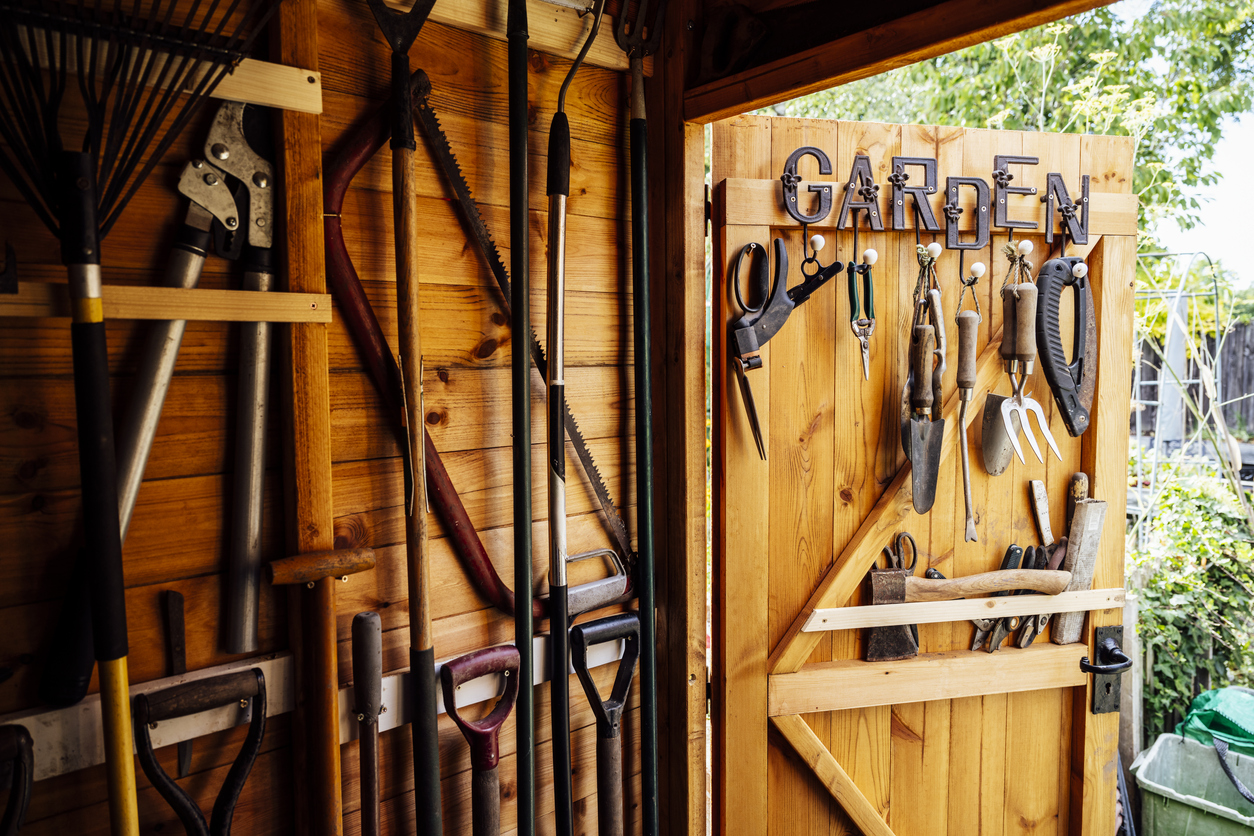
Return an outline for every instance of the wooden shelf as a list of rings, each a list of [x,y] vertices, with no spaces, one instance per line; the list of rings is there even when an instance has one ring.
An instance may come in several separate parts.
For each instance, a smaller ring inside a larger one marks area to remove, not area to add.
[[[239,322],[295,322],[330,323],[332,319],[330,294],[322,294],[183,288],[106,285],[102,288],[105,319],[218,321]],[[20,282],[18,295],[0,297],[0,317],[69,317],[71,313],[67,285],[63,283],[37,282]]]
[[[878,626],[950,622],[984,618],[1035,615],[1045,613],[1084,612],[1093,610],[1122,609],[1125,597],[1125,589],[1116,588],[1067,592],[1056,595],[1015,595],[1002,597],[817,609],[812,612],[802,628],[802,632],[820,632]]]
[[[1087,644],[1059,645],[1039,643],[1025,649],[1006,648],[990,654],[982,650],[932,653],[894,662],[839,661],[807,664],[797,673],[775,674],[769,677],[768,714],[772,717],[1004,693],[1081,686],[1085,685],[1088,677],[1079,668],[1079,660],[1090,652]]]

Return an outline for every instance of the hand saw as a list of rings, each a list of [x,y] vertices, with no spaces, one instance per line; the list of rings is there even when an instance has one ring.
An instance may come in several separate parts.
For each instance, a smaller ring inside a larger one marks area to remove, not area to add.
[[[480,213],[448,140],[429,101],[432,88],[428,77],[421,69],[414,73],[414,109],[422,132],[439,167],[456,196],[461,216],[469,235],[492,272],[503,296],[502,306],[508,316],[511,293],[508,273],[485,221]],[[581,465],[586,473],[609,530],[627,566],[629,577],[634,576],[635,554],[630,547],[630,540],[623,520],[611,497],[573,415],[566,403],[564,418],[567,432]],[[547,365],[543,350],[533,330],[529,335],[532,360],[542,379],[546,376]]]

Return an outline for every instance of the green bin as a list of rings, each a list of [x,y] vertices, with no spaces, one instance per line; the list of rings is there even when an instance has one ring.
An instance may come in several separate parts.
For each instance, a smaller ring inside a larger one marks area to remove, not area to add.
[[[1248,836],[1254,831],[1254,806],[1241,796],[1223,772],[1214,747],[1173,734],[1161,734],[1152,747],[1139,755],[1130,768],[1142,793],[1142,836],[1225,836],[1229,834]],[[1247,786],[1254,786],[1254,758],[1229,752],[1228,761],[1237,777]]]

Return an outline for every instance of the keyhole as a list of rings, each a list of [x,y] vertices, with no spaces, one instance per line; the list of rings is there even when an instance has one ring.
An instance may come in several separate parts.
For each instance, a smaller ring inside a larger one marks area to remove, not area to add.
[[[1105,693],[1109,696],[1112,692],[1112,683],[1107,682],[1105,685]]]

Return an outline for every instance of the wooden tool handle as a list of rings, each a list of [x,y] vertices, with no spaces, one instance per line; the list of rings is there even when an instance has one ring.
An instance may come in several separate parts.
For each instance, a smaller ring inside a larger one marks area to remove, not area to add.
[[[906,577],[905,602],[939,601],[970,597],[999,591],[1028,590],[1054,595],[1063,592],[1071,581],[1071,573],[1064,571],[1032,570],[1017,569],[984,573],[955,579],[937,580],[915,577]]]
[[[957,388],[969,390],[974,388],[977,378],[977,346],[980,317],[974,310],[967,310],[958,314],[957,318],[959,349],[958,348]]]
[[[1016,310],[1015,351],[1018,360],[1022,363],[1028,363],[1034,360],[1037,353],[1035,320],[1036,320],[1037,289],[1035,285],[1025,282],[1017,286],[1018,296]]]
[[[935,340],[933,328],[929,325],[916,325],[913,329],[911,344],[910,364],[912,372],[911,405],[913,409],[923,411],[930,410],[933,403],[932,379],[933,355]]]
[[[1002,340],[1000,347],[1000,354],[1004,361],[1009,361],[1015,359],[1016,322],[1017,324],[1016,309],[1017,300],[1015,294],[1016,285],[1010,285],[1005,288],[1002,296],[1003,318]]]

